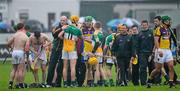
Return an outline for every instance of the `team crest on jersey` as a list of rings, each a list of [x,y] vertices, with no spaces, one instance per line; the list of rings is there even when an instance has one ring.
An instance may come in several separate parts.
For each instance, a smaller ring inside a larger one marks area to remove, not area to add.
[[[140,37],[143,39],[146,37],[144,35]]]
[[[150,34],[147,36],[151,37],[153,35]]]
[[[121,39],[120,38],[119,43],[122,43],[124,41]]]

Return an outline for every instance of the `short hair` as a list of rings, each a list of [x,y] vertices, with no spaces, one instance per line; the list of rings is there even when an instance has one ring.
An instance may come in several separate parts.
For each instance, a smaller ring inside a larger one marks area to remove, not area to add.
[[[41,35],[40,31],[34,31],[34,37],[35,35],[36,39],[40,39],[39,38]]]
[[[158,19],[160,21],[161,20],[161,16],[157,16],[155,17],[154,18],[154,19]]]
[[[95,28],[101,28],[102,27],[102,23],[99,21],[97,21],[94,25]]]
[[[135,27],[138,28],[138,25],[134,25],[130,27],[133,28]]]
[[[26,30],[30,30],[30,26],[29,25],[25,25],[24,28]]]
[[[143,20],[142,19],[141,24],[143,23],[147,23],[148,25],[148,21],[147,20]]]
[[[16,27],[17,30],[19,30],[23,28],[24,28],[24,24],[22,23],[18,23]]]

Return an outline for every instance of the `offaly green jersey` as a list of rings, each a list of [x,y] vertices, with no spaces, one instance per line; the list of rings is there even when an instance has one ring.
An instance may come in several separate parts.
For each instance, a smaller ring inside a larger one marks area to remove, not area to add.
[[[111,46],[112,42],[113,44],[115,33],[113,33],[109,35],[106,37],[105,45],[107,46]]]
[[[63,42],[64,46],[63,44],[63,50],[69,52],[75,51],[76,49],[76,39],[81,36],[82,36],[82,34],[80,30],[81,29],[79,29],[76,27],[72,25],[69,25],[64,31],[64,44]]]
[[[94,42],[98,42],[102,43],[103,39],[103,33],[101,31],[97,32],[95,31],[92,37],[92,39]]]
[[[82,35],[81,30],[75,26],[73,25],[70,25],[64,31],[66,35],[68,35],[68,36],[76,36],[77,37],[81,36]],[[65,36],[66,39],[68,39],[68,37],[67,36]],[[70,38],[69,39],[70,39]]]
[[[100,43],[100,46],[97,46],[96,52],[98,53],[102,53],[102,48],[101,47],[103,40],[103,33],[100,31],[95,31],[92,37],[92,40],[95,42],[94,47],[95,48],[96,47],[96,43]]]

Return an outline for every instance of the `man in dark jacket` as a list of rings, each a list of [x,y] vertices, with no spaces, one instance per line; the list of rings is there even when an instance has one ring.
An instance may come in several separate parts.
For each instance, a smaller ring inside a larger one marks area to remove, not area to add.
[[[139,34],[138,39],[138,58],[140,70],[140,77],[141,85],[146,85],[147,77],[147,72],[148,62],[149,58],[152,54],[154,46],[154,40],[153,31],[150,29],[149,28],[148,21],[147,20],[143,20],[141,23],[142,29]]]
[[[63,62],[61,58],[62,54],[63,40],[59,38],[58,39],[58,35],[62,30],[61,26],[62,28],[62,26],[67,24],[67,17],[65,16],[61,16],[59,26],[54,28],[52,31],[52,34],[54,38],[53,42],[52,53],[51,51],[50,61],[48,69],[47,82],[47,84],[53,86],[57,87],[61,87],[62,75],[63,66]],[[56,71],[57,73],[57,78],[55,83],[52,83],[52,82],[54,76],[54,72]],[[56,66],[57,65],[57,70],[55,70]],[[56,64],[58,63],[58,65]]]
[[[139,64],[138,60],[132,60],[131,59],[132,69],[132,82],[134,86],[138,86],[139,84]],[[133,47],[133,50],[136,55],[136,58],[138,59],[137,53],[138,49],[137,51],[138,47],[138,33],[139,35],[138,26],[137,25],[133,25],[131,28],[132,32]],[[136,61],[138,62],[135,62]]]
[[[128,30],[127,26],[123,24],[123,25],[121,24],[119,25],[117,26],[119,27],[117,27],[120,33],[121,34],[116,35],[115,38],[114,42],[112,46],[112,51],[114,56],[115,55],[117,59],[118,69],[120,69],[120,78],[119,85],[123,86],[127,86],[127,77],[126,79],[127,75],[126,77],[127,70],[129,67],[129,63],[131,59],[133,54],[132,43],[132,39],[130,35],[128,35],[127,30]]]

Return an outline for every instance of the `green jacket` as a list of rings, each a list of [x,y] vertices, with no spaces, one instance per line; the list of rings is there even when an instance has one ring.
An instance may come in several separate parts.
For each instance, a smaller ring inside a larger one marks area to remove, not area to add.
[[[63,44],[63,39],[60,39],[58,36],[58,35],[62,30],[62,29],[54,33],[52,33],[53,38],[54,38],[52,43],[53,45],[53,50],[57,51],[60,50],[58,51],[62,50]],[[58,26],[56,29],[60,28],[62,26]]]
[[[133,53],[136,53],[134,54],[135,56],[138,52],[138,34],[133,34],[132,36],[133,48]]]
[[[132,43],[133,45],[132,38],[130,35],[126,34],[122,35],[124,34],[120,34],[116,36],[114,42],[112,46],[112,49],[111,49],[114,56],[114,53],[117,58],[119,57],[123,58],[121,57],[126,58],[132,57],[134,53],[133,52],[133,47]]]
[[[149,29],[147,30],[143,30],[139,33],[138,38],[138,53],[146,53],[151,54],[153,50],[154,46],[154,41],[153,30]]]
[[[114,39],[115,33],[113,33],[111,34],[106,37],[105,44],[107,46],[112,46],[109,44],[113,43]]]

